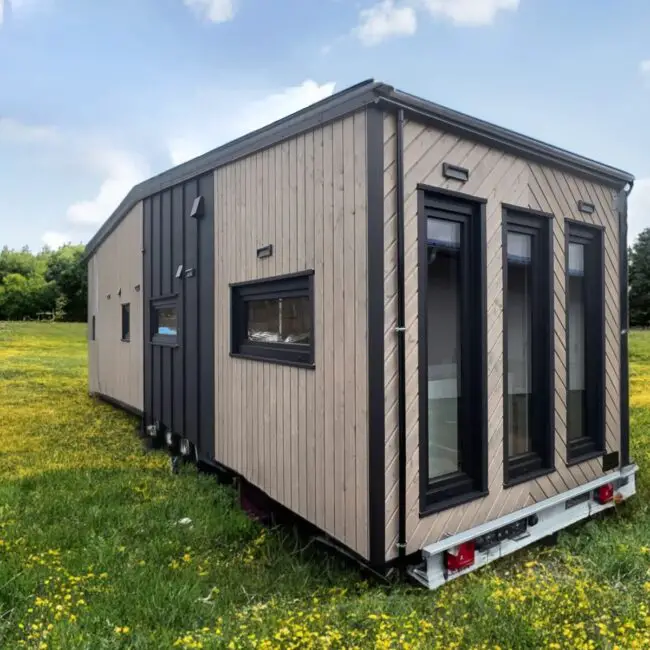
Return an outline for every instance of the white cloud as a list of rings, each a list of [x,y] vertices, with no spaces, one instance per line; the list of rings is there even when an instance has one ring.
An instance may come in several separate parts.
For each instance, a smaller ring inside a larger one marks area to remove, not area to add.
[[[81,238],[77,237],[76,238],[69,234],[53,231],[46,231],[41,238],[42,242],[51,249],[55,250],[66,244]]]
[[[72,235],[85,225],[94,227],[106,220],[132,187],[149,176],[150,172],[146,161],[131,152],[119,149],[102,140],[84,134],[63,132],[52,126],[27,124],[13,118],[0,118],[0,144],[38,147],[40,152],[53,152],[59,160],[79,166],[103,179],[94,197],[71,203],[65,213],[66,220],[72,227],[72,234],[49,231],[43,234],[42,238],[44,242],[53,247],[57,247],[68,241],[79,240]]]
[[[396,6],[393,0],[382,0],[382,2],[370,8],[361,10],[359,15],[360,23],[353,31],[363,45],[370,46],[376,45],[385,40],[392,37],[407,36],[414,34],[417,28],[417,19],[415,10],[410,6]]]
[[[628,214],[628,245],[632,244],[640,232],[646,228],[650,228],[650,178],[643,178],[635,181],[634,187],[629,197]]]
[[[233,19],[235,14],[236,9],[235,4],[236,0],[183,0],[184,4],[194,11],[205,20],[215,23],[220,23],[229,21]]]
[[[168,139],[168,149],[172,163],[176,165],[191,159],[239,136],[262,127],[331,95],[335,87],[334,83],[319,84],[312,80],[306,80],[300,85],[287,88],[262,99],[247,102],[225,101],[222,94],[218,100],[206,102],[206,114],[194,117],[190,122],[201,125],[196,131],[180,132]],[[219,105],[224,107],[220,112]]]
[[[15,17],[29,17],[30,14],[47,10],[51,0],[0,0],[0,26],[7,24]]]
[[[639,66],[639,69],[642,75],[650,75],[650,59],[641,62]]]
[[[477,26],[488,25],[492,23],[500,11],[514,11],[518,9],[520,0],[421,0],[424,7],[435,17],[440,17],[449,20],[456,25],[469,26]]]
[[[94,198],[77,202],[69,206],[66,212],[66,217],[70,223],[81,225],[87,224],[98,225],[106,220],[134,185],[147,178],[151,174],[148,165],[144,159],[128,151],[98,147],[87,151],[86,156],[89,164],[102,173],[105,177]]]
[[[406,0],[399,6],[392,0],[382,0],[377,4],[359,12],[359,25],[351,31],[364,45],[372,46],[392,37],[413,35],[417,29],[418,12],[425,11],[435,18],[447,20],[458,26],[482,26],[492,24],[500,11],[514,11],[518,9],[520,0]]]
[[[11,118],[4,118],[0,117],[0,141],[17,144],[55,144],[59,142],[61,137],[58,131],[53,127],[37,125],[30,125]]]

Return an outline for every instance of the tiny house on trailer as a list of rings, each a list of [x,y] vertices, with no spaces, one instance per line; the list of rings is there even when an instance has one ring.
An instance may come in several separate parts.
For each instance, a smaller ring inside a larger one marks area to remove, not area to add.
[[[633,496],[636,467],[629,459],[628,396],[626,206],[632,175],[369,80],[135,186],[88,244],[90,392],[141,415],[146,430],[179,452],[238,477],[243,489],[257,490],[311,523],[360,559],[380,569],[401,561],[415,578],[431,588]]]

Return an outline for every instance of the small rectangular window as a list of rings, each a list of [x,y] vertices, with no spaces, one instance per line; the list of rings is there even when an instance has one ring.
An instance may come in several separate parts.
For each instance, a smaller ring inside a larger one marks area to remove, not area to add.
[[[177,342],[178,330],[178,320],[176,298],[153,299],[151,309],[151,339],[154,344],[165,345],[175,345]]]
[[[551,226],[549,217],[506,210],[504,216],[504,294],[505,298],[504,313],[504,416],[505,484],[527,479],[534,474],[552,469],[553,453],[554,420],[552,416],[553,400],[553,383],[551,357],[553,348],[551,264]]]
[[[121,340],[125,342],[130,342],[130,303],[125,303],[121,305],[121,319],[122,331]]]
[[[313,366],[314,345],[313,334],[313,270],[309,272],[245,283],[231,285],[232,297],[232,330],[231,353],[236,356],[300,365]]]
[[[94,341],[96,340],[96,316],[94,315],[92,316],[91,327],[91,340]]]
[[[567,462],[575,462],[583,457],[604,452],[604,324],[602,230],[567,222],[566,288],[568,377],[567,404]]]
[[[478,203],[437,194],[433,191],[420,190],[421,248],[419,290],[421,294],[420,316],[425,324],[426,337],[421,343],[423,350],[422,391],[420,399],[425,401],[421,422],[421,512],[433,512],[458,499],[471,498],[484,490],[484,473],[486,422],[483,404],[485,374],[483,365],[485,336],[483,228],[482,210]]]

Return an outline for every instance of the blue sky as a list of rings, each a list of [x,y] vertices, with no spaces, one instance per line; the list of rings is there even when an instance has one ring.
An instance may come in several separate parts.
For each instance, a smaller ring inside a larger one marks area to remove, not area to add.
[[[631,233],[650,225],[650,2],[641,0],[328,0],[0,0],[0,246],[40,248],[44,243],[86,242],[134,183],[370,76],[400,88],[630,171],[638,178],[631,199]]]

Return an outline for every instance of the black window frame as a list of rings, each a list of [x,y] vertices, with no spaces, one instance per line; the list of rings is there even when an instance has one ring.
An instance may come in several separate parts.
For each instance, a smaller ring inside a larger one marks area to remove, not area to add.
[[[569,243],[584,245],[584,268],[585,286],[588,282],[590,290],[584,292],[585,306],[585,394],[586,402],[585,425],[588,434],[578,439],[570,440],[568,428],[569,422],[568,413],[566,438],[567,448],[567,465],[573,465],[605,454],[605,322],[604,233],[602,227],[566,219],[565,224],[566,331],[567,351],[566,368],[567,408],[569,404],[570,377],[569,356]]]
[[[419,302],[418,309],[419,331],[419,436],[420,516],[424,517],[488,495],[487,354],[486,217],[486,199],[424,185],[418,185],[418,284]],[[429,480],[428,385],[427,303],[428,289],[428,249],[427,224],[430,217],[461,224],[461,271],[460,276],[461,322],[472,326],[461,327],[460,342],[463,352],[461,356],[461,400],[472,408],[459,407],[459,413],[465,417],[458,424],[460,465],[465,469]]]
[[[314,269],[256,280],[230,284],[231,294],[231,357],[260,361],[306,368],[314,368],[315,346]],[[246,306],[247,302],[258,300],[273,300],[283,298],[302,298],[307,297],[309,302],[311,325],[309,344],[252,342],[247,339]]]
[[[121,342],[130,342],[130,303],[121,303]]]
[[[503,444],[504,486],[509,487],[555,471],[554,455],[555,451],[554,352],[554,340],[553,233],[554,214],[503,205],[502,249],[503,257]],[[508,277],[508,265],[507,242],[509,232],[531,235],[532,310],[531,321],[532,355],[531,390],[532,451],[511,458],[509,451],[508,379],[508,327],[507,323]]]
[[[180,317],[179,303],[177,295],[170,295],[157,298],[151,299],[150,304],[150,342],[154,345],[170,347],[177,347],[180,339],[180,330],[181,326]],[[176,334],[172,335],[166,334],[159,334],[157,331],[157,325],[158,321],[157,312],[165,308],[173,307],[176,311],[176,317],[177,327]]]

